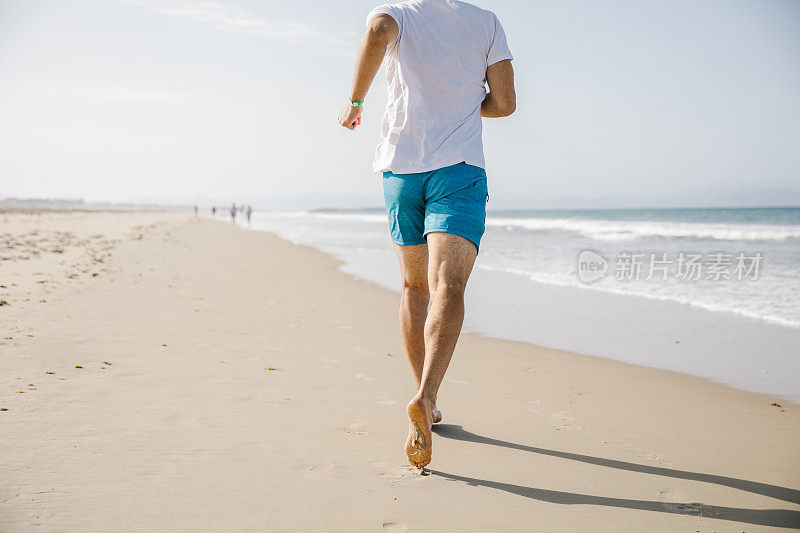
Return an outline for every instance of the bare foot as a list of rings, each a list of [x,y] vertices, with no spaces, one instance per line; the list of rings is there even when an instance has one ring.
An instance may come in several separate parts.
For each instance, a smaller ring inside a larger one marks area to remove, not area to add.
[[[430,403],[421,398],[415,398],[407,405],[407,411],[409,418],[409,435],[405,447],[406,453],[410,463],[416,467],[421,468],[429,464],[431,460],[432,447],[431,434],[431,408]]]
[[[442,418],[442,414],[440,410],[436,407],[434,406],[432,410],[432,423],[435,424],[441,422]]]

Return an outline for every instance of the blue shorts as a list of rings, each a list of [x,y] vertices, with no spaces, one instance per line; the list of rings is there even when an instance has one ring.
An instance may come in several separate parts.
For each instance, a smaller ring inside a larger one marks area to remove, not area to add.
[[[485,213],[487,197],[487,178],[483,168],[461,163],[427,172],[406,174],[383,173],[383,188],[392,241],[401,245],[414,245],[425,244],[427,233],[442,232],[458,235],[472,241],[478,249],[485,227]]]

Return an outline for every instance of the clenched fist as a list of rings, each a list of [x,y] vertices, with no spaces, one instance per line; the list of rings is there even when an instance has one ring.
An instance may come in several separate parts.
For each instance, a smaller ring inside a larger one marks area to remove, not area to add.
[[[362,106],[356,107],[348,103],[339,116],[339,122],[342,126],[351,130],[354,130],[356,126],[361,125],[361,120]]]

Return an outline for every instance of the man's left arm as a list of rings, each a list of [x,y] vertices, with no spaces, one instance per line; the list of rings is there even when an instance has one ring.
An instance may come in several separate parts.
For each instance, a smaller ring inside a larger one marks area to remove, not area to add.
[[[397,38],[399,31],[398,25],[394,18],[387,14],[381,13],[372,18],[360,39],[357,56],[350,101],[359,103],[363,102],[384,58],[388,45]],[[351,130],[361,123],[362,106],[348,103],[339,116],[339,121],[342,126]]]

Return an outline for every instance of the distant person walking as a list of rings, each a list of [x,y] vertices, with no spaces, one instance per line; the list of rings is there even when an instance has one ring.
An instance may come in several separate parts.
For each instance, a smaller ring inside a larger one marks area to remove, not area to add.
[[[199,209],[197,204],[195,204],[194,207],[194,214],[197,218]]]
[[[212,216],[215,216],[216,214],[216,207],[212,207]]]
[[[252,211],[252,206],[248,206],[246,213],[246,218],[248,225],[249,225],[251,221]]]
[[[407,406],[410,431],[404,448],[411,464],[421,468],[430,463],[432,451],[431,424],[442,420],[437,407],[437,394],[456,345],[464,318],[464,293],[485,227],[485,203],[488,197],[482,139],[482,117],[504,117],[514,113],[516,102],[512,58],[503,29],[495,14],[459,0],[412,0],[378,7],[367,16],[367,26],[360,39],[350,101],[339,115],[340,125],[353,131],[360,123],[365,98],[382,61],[387,58],[388,97],[373,165],[374,171],[383,173],[383,188],[389,224],[402,275],[400,330],[419,390]]]
[[[231,221],[234,222],[237,214],[237,208],[235,203],[233,203],[230,212],[231,217]]]

